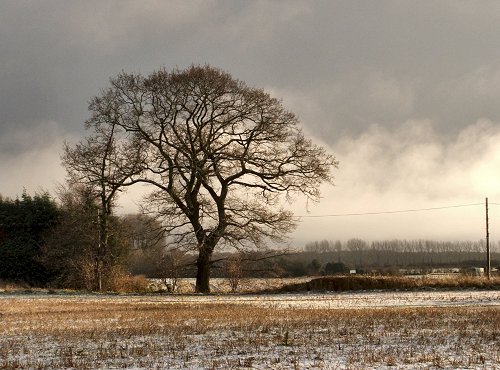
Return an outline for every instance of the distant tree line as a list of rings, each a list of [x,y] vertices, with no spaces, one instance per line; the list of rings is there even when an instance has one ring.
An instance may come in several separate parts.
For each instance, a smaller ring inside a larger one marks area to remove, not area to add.
[[[307,252],[325,253],[329,252],[379,250],[406,252],[430,252],[434,253],[447,252],[480,252],[485,251],[485,244],[484,240],[472,241],[446,241],[424,240],[403,240],[397,239],[368,242],[364,240],[356,238],[352,238],[344,242],[339,240],[333,241],[325,240],[310,242],[306,244],[303,250]],[[500,252],[500,240],[491,244],[492,250]]]
[[[474,241],[445,241],[423,240],[391,240],[367,242],[361,239],[354,238],[343,242],[338,240],[334,241],[323,240],[307,243],[302,251],[305,259],[317,259],[324,262],[329,261],[340,262],[357,269],[379,269],[404,268],[408,267],[417,268],[456,267],[484,266],[485,261],[485,254],[486,248],[484,240]],[[500,242],[491,242],[492,257],[494,265],[500,264]]]

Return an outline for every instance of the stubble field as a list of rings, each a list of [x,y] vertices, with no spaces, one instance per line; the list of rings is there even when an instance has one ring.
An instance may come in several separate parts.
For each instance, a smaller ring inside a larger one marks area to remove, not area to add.
[[[0,368],[67,369],[123,368],[142,369],[313,369],[500,369],[500,291],[469,291],[465,292],[415,292],[272,295],[176,296],[49,295],[45,294],[23,295],[0,294]]]

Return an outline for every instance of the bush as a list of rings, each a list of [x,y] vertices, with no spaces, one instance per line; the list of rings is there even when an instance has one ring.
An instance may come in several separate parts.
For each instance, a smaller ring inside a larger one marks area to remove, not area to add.
[[[112,272],[107,282],[106,290],[115,292],[126,293],[144,293],[149,291],[149,281],[142,275],[132,275],[124,271],[120,268],[115,268]]]

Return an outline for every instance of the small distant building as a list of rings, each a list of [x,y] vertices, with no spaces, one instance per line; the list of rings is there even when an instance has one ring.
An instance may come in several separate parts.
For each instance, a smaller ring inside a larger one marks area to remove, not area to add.
[[[356,269],[352,269],[348,271],[350,272],[348,273],[352,274],[356,274],[357,273]]]

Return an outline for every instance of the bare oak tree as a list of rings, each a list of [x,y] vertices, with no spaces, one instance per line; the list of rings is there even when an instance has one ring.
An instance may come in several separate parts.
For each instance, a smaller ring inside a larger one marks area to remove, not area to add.
[[[155,190],[148,198],[149,209],[162,216],[171,242],[177,246],[195,250],[197,254],[197,268],[196,291],[209,292],[211,258],[216,246],[227,245],[242,248],[258,245],[267,239],[281,241],[297,225],[291,212],[282,206],[299,193],[313,200],[319,200],[319,187],[322,182],[332,182],[331,169],[337,165],[336,159],[303,135],[297,117],[282,106],[281,102],[260,89],[251,87],[220,70],[209,66],[193,66],[185,70],[159,70],[146,77],[136,74],[123,73],[111,80],[111,86],[91,101],[90,108],[92,115],[87,124],[101,130],[105,127],[119,127],[131,140],[130,155],[134,158],[141,154],[142,172],[128,175],[129,184],[140,182],[154,185]]]

